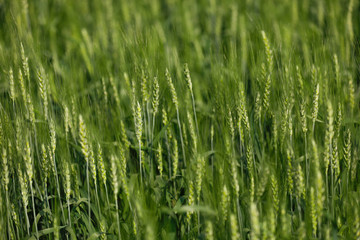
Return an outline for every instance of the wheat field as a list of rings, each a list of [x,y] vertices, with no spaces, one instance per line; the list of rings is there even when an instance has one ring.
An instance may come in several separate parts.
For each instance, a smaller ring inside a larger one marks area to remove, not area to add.
[[[144,239],[148,240],[163,239],[253,239],[360,239],[360,32],[360,2],[356,0],[198,0],[137,0],[131,1],[101,0],[0,0],[0,239],[90,239]]]

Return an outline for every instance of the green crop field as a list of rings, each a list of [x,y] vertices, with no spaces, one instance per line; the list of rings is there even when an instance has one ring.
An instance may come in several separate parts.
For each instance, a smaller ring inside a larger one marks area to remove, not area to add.
[[[31,240],[62,239],[120,239],[170,240],[175,239],[253,239],[360,239],[360,0],[127,0],[0,0],[0,239],[27,239]]]

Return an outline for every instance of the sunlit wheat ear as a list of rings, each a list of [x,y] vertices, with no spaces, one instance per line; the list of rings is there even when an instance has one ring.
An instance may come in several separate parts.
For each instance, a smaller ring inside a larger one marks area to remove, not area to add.
[[[187,147],[189,145],[187,131],[187,127],[186,122],[184,122],[182,123],[182,127],[183,141],[185,146]]]
[[[121,139],[126,149],[129,149],[130,145],[130,143],[126,134],[126,131],[125,126],[123,121],[121,119],[120,123],[121,133]]]
[[[214,236],[213,225],[211,222],[212,221],[207,221],[206,224],[205,234],[206,240],[214,240]]]
[[[19,218],[17,213],[15,209],[15,206],[12,202],[11,204],[11,208],[10,206],[11,210],[11,213],[13,221],[15,225],[15,227],[19,228],[20,226]]]
[[[70,205],[71,189],[71,179],[69,163],[66,162],[65,165],[65,189],[64,187],[66,198],[68,209],[68,220],[71,227]]]
[[[191,114],[188,112],[187,111],[187,116],[188,120],[189,128],[192,144],[192,146],[193,154],[196,155],[197,153],[197,138],[193,122]]]
[[[136,105],[135,122],[135,134],[138,141],[139,142],[141,141],[142,133],[143,128],[142,130],[143,125],[142,116],[141,114],[142,110],[140,105],[138,101]]]
[[[192,206],[193,206],[193,205],[195,201],[194,190],[193,182],[191,179],[189,182],[189,186],[188,201],[187,205]],[[189,230],[191,223],[191,217],[193,213],[192,209],[191,211],[186,212],[186,219],[188,226],[188,230]]]
[[[174,179],[177,175],[179,162],[178,147],[178,143],[175,137],[174,139],[173,137],[172,141],[173,151],[172,149],[173,166],[173,177]]]
[[[191,93],[193,91],[192,86],[192,82],[189,69],[188,66],[188,65],[186,62],[184,65],[184,73],[186,82],[188,87]]]
[[[136,138],[138,142],[139,154],[139,160],[140,176],[141,184],[142,182],[142,161],[141,144],[142,130],[143,125],[142,118],[141,114],[142,110],[140,105],[138,101],[136,106],[135,113],[135,132]]]
[[[256,96],[255,103],[255,120],[258,122],[262,121],[261,120],[261,114],[262,108],[260,94],[258,91]]]
[[[35,115],[33,103],[32,103],[30,94],[28,94],[26,99],[27,99],[28,116],[28,117],[33,128],[35,129]]]
[[[50,165],[48,158],[46,149],[44,144],[42,144],[41,147],[41,166],[43,174],[44,187],[45,186],[47,185],[47,181],[49,176],[49,163]]]
[[[64,126],[66,138],[68,136],[70,128],[72,130],[73,130],[72,121],[71,117],[70,112],[67,106],[65,104],[64,109]]]
[[[334,135],[334,128],[333,121],[334,123],[333,114],[333,110],[331,102],[328,99],[327,106],[327,110],[328,114],[327,119],[327,124],[325,136],[325,146],[324,163],[325,169],[327,169],[330,163],[330,154],[333,154],[329,151],[331,151],[331,146]]]
[[[107,174],[106,169],[103,158],[101,145],[99,144],[98,143],[98,147],[97,156],[98,164],[100,175],[100,181],[103,183],[105,190],[107,201],[108,204],[110,204],[109,198],[108,196],[107,183],[106,185],[107,178]]]
[[[227,118],[226,118],[229,131],[229,133],[231,137],[232,142],[234,141],[235,131],[232,115],[232,113],[229,107],[228,110]]]
[[[29,80],[30,80],[30,72],[29,68],[28,59],[25,55],[25,53],[24,48],[22,43],[20,44],[21,46],[21,54],[22,66],[25,76],[26,79]]]
[[[157,77],[154,77],[153,84],[152,105],[153,112],[154,116],[158,113],[159,101],[159,89],[160,91],[158,79]]]
[[[242,118],[241,116],[242,123],[245,127],[246,132],[246,136],[250,137],[251,130],[250,123],[246,108],[246,104],[245,97],[243,96],[241,101],[240,102],[240,111]],[[243,95],[243,92],[242,93]]]
[[[198,125],[196,112],[195,105],[195,100],[193,90],[192,82],[187,62],[186,64],[185,62],[184,67],[184,73],[186,82],[191,95],[192,101],[193,112],[195,120],[196,131],[199,136],[199,129]]]
[[[153,84],[153,85],[152,104],[153,114],[151,134],[151,141],[153,141],[153,140],[155,125],[156,114],[158,113],[159,103],[159,89],[160,91],[158,79],[157,77],[154,77]]]
[[[9,85],[10,89],[9,94],[11,100],[14,101],[15,101],[16,96],[15,89],[15,85],[13,72],[12,68],[10,68],[8,73],[9,79]]]
[[[24,210],[26,219],[27,231],[29,235],[29,227],[30,229],[29,219],[27,214],[28,200],[28,184],[26,176],[24,178],[20,165],[18,165],[18,174],[20,184],[22,199],[24,207]]]
[[[336,136],[333,140],[332,147],[332,165],[331,167],[333,168],[335,176],[335,180],[336,179],[339,177],[340,173],[339,155],[338,150],[338,143],[337,138]]]
[[[168,69],[166,69],[165,74],[168,85],[169,85],[172,98],[172,101],[175,106],[176,109],[178,109],[178,101],[176,91],[174,86],[169,72]]]
[[[175,105],[177,116],[177,120],[179,131],[180,139],[181,143],[182,151],[184,165],[186,168],[185,146],[184,148],[184,146],[182,133],[181,122],[180,124],[179,108],[178,101],[176,92],[169,72],[167,68],[165,72],[166,79],[170,88],[170,90],[172,97],[173,104]]]
[[[24,160],[26,168],[27,175],[30,182],[30,186],[32,184],[34,172],[33,168],[33,164],[32,162],[30,146],[29,141],[26,141],[26,145],[24,151]]]
[[[163,107],[162,112],[162,121],[164,126],[166,126],[166,130],[167,130],[166,134],[167,134],[169,140],[171,140],[172,139],[171,124],[169,124],[169,120],[168,119],[166,110]]]
[[[292,153],[290,149],[287,149],[287,171],[286,182],[287,190],[290,195],[292,195],[293,191],[293,175],[292,158]]]
[[[289,111],[288,110],[288,98],[286,97],[285,96],[282,102],[281,115],[280,114],[281,119],[280,126],[280,145],[283,146],[285,138],[288,132],[288,128],[287,127]]]
[[[295,172],[294,176],[295,182],[295,193],[298,199],[303,198],[305,199],[305,187],[304,174],[300,165],[301,164],[297,164],[297,165],[295,168]]]
[[[340,103],[338,105],[336,118],[335,123],[335,137],[338,138],[339,138],[340,134],[341,127],[343,119],[342,111],[342,107]]]
[[[49,124],[50,134],[50,142],[52,156],[53,154],[55,157],[56,143],[56,135],[55,124],[53,120],[54,119],[51,119]]]
[[[349,76],[349,99],[350,107],[352,112],[354,111],[355,103],[355,91],[354,84],[352,76]]]
[[[48,85],[47,80],[44,69],[42,67],[38,70],[37,74],[38,78],[39,89],[43,104],[43,109],[45,117],[45,120],[48,120]]]
[[[15,152],[13,151],[13,147],[12,142],[9,138],[8,140],[7,152],[8,150],[7,154],[9,167],[9,173],[11,174],[15,174],[15,170],[16,168],[15,163],[16,165],[15,160]]]
[[[247,166],[249,177],[250,184],[249,188],[250,196],[250,201],[253,201],[254,197],[254,192],[255,188],[254,184],[254,161],[253,150],[250,144],[247,147],[246,154]]]
[[[118,203],[117,198],[118,200],[119,186],[118,175],[117,170],[117,166],[115,158],[116,157],[112,155],[110,159],[111,161],[111,172],[112,182],[114,194],[114,198],[116,206],[117,223],[118,227],[118,231],[119,239],[121,239],[120,224],[118,209]]]
[[[89,145],[89,152],[90,168],[94,183],[95,187],[97,187],[97,176],[96,165],[95,160],[94,153],[93,149],[91,145]]]
[[[16,135],[15,133],[16,137],[16,141],[15,142],[16,146],[16,150],[18,154],[21,154],[22,152],[22,146],[23,142],[22,131],[21,121],[19,117],[17,117],[15,121]]]
[[[319,90],[319,85],[317,82],[313,96],[313,102],[312,119],[312,124],[313,122],[312,128],[313,133],[315,128],[315,123],[317,118],[319,107],[319,94],[320,88]]]
[[[237,222],[236,217],[233,213],[232,215],[231,213],[230,218],[231,234],[231,238],[232,240],[236,240],[240,239],[240,234],[238,230],[238,226]]]
[[[31,151],[29,142],[27,139],[26,144],[24,151],[24,160],[26,168],[26,170],[29,182],[30,182],[30,188],[31,192],[33,209],[34,219],[36,218],[35,206],[34,199],[34,195],[32,185],[33,180],[34,176],[34,171],[32,159],[31,155]],[[35,224],[36,234],[37,237],[38,235],[38,231],[37,224]]]
[[[271,85],[271,78],[269,74],[266,79],[264,92],[263,101],[264,110],[265,112],[269,110],[270,102]]]
[[[156,157],[157,155],[158,164],[158,168],[160,176],[162,176],[163,170],[163,164],[162,151],[162,147],[160,142],[158,145],[157,153]]]
[[[9,176],[9,172],[7,156],[7,152],[5,148],[3,148],[2,156],[3,168],[3,182],[5,191],[8,192]]]
[[[79,115],[79,130],[80,140],[81,150],[83,154],[86,161],[86,176],[88,195],[88,201],[89,203],[88,212],[89,222],[91,218],[91,206],[90,193],[89,174],[89,163],[90,153],[90,149],[87,137],[87,131],[82,115]]]
[[[273,207],[276,213],[278,213],[279,209],[279,187],[278,182],[274,173],[273,175],[272,173],[271,178],[271,187],[272,193]]]
[[[136,103],[137,105],[136,96],[136,83],[137,82],[133,81],[131,83],[131,91],[130,96],[131,102],[131,106],[132,114],[135,121],[136,118],[136,106],[137,108]]]
[[[8,223],[10,218],[9,213],[9,187],[8,189],[9,181],[9,169],[8,164],[7,153],[6,148],[3,148],[2,155],[2,164],[3,172],[2,170],[3,179],[2,177],[3,183],[3,187],[5,190],[5,204],[4,204],[7,209],[6,211],[7,217],[7,219]],[[11,233],[11,230],[9,230],[9,233]],[[16,238],[13,235],[14,239]]]
[[[26,97],[27,97],[25,84],[23,76],[21,69],[19,69],[18,77],[20,86],[21,93],[23,100],[24,105],[26,106],[27,104]]]
[[[221,221],[222,225],[225,225],[228,217],[228,210],[230,202],[230,195],[226,186],[225,184],[222,190],[221,197],[220,207],[221,209]]]
[[[90,161],[89,160],[89,146],[87,136],[87,131],[86,126],[83,119],[82,115],[79,115],[79,132],[80,140],[81,150],[85,158],[86,162]]]
[[[314,189],[312,186],[310,189],[310,197],[309,201],[310,211],[311,222],[312,230],[313,235],[316,236],[317,230],[317,215],[316,211],[315,196]]]
[[[352,145],[351,144],[351,133],[349,129],[347,129],[345,139],[344,148],[343,153],[344,151],[344,162],[345,168],[348,172],[350,168],[351,158],[351,149]]]
[[[273,68],[273,53],[270,46],[269,41],[264,31],[261,31],[262,39],[265,46],[266,56],[267,64],[269,73],[271,73],[271,72]]]
[[[306,108],[306,104],[304,100],[302,100],[300,106],[300,113],[301,125],[303,133],[306,134],[308,130],[307,127],[307,123]]]
[[[104,186],[105,185],[106,185],[107,176],[106,175],[106,170],[103,159],[102,154],[102,149],[100,145],[101,144],[98,144],[98,148],[96,149],[98,149],[97,153],[98,165],[100,173],[100,178]]]
[[[127,182],[127,165],[125,153],[125,150],[121,144],[120,147],[120,170],[119,168],[120,174],[120,179],[122,186],[123,189],[128,200],[129,202],[130,200],[130,196],[128,187]]]
[[[201,194],[203,178],[205,171],[205,161],[204,157],[200,156],[197,159],[196,177],[196,184],[195,188],[197,197],[197,201],[199,205]]]
[[[100,236],[100,240],[107,240],[106,230],[107,231],[106,225],[106,221],[104,220],[103,219],[100,223],[100,230],[101,234]]]
[[[48,145],[47,148],[47,153],[48,155],[51,168],[53,174],[56,175],[55,166],[54,157],[52,153],[52,151],[50,145]]]
[[[259,239],[260,235],[260,228],[259,217],[259,213],[257,209],[256,204],[253,202],[251,202],[250,207],[251,232],[251,239],[254,240]]]

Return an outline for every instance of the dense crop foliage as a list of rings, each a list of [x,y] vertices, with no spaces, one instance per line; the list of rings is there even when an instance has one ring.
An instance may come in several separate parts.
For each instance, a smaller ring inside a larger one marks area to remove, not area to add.
[[[360,125],[360,55],[359,41],[360,27],[360,4],[358,0],[249,0],[245,1],[217,0],[184,1],[172,0],[117,1],[113,0],[36,0],[0,0],[0,239],[292,239],[360,239]]]

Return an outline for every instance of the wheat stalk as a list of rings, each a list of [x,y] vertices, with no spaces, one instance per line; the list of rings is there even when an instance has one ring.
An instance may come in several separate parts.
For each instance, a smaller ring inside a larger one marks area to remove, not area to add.
[[[175,105],[177,115],[177,119],[179,130],[180,139],[181,143],[183,159],[185,168],[186,168],[186,163],[185,150],[183,140],[182,131],[180,121],[179,112],[179,108],[176,91],[174,86],[169,72],[168,69],[166,69],[165,74],[170,90],[172,97],[173,104]]]
[[[88,208],[89,222],[91,219],[91,204],[90,193],[89,174],[89,165],[90,149],[87,137],[87,131],[86,126],[83,119],[82,115],[79,115],[79,132],[80,140],[81,150],[85,158],[86,164],[86,176],[88,195],[89,206]]]
[[[198,136],[199,136],[199,131],[197,118],[195,104],[194,94],[193,91],[192,82],[187,62],[186,64],[185,62],[184,67],[184,71],[185,79],[187,83],[187,85],[191,95],[192,101],[193,112],[195,120],[196,131]]]
[[[119,240],[121,240],[120,222],[119,215],[118,210],[119,212],[118,204],[118,200],[119,185],[117,171],[117,167],[115,161],[115,156],[112,155],[110,159],[111,159],[111,164],[112,178],[112,182],[114,191],[114,195],[116,207],[116,214],[117,218],[118,234]]]

